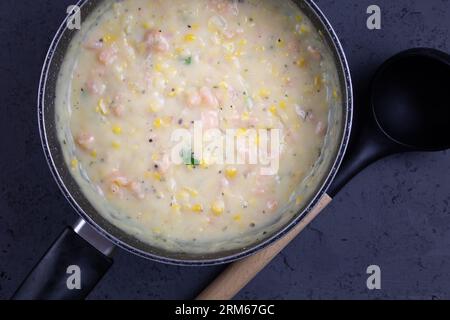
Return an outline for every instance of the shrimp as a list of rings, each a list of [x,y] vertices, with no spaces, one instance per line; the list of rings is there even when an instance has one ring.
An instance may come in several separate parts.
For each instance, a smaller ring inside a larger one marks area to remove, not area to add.
[[[107,180],[108,189],[115,195],[121,198],[123,197],[125,191],[127,191],[136,198],[141,200],[145,198],[145,194],[142,189],[141,185],[137,181],[132,181],[118,171],[118,170],[114,170],[110,175]]]
[[[272,212],[276,210],[278,206],[278,202],[276,200],[272,199],[268,201],[267,201],[266,205],[267,209],[268,209]]]
[[[76,142],[79,146],[79,147],[85,151],[93,151],[93,147],[95,142],[95,137],[92,135],[88,133],[82,133],[76,137]]]
[[[218,100],[211,90],[212,89],[210,89],[206,87],[202,87],[199,92],[200,95],[202,99],[202,102],[209,107],[216,108],[220,105],[219,104]]]
[[[322,56],[319,50],[311,46],[308,46],[307,49],[311,56],[314,60],[319,61],[322,59]]]
[[[187,93],[187,102],[188,106],[193,107],[198,106],[200,105],[202,101],[202,97],[200,95],[197,91],[191,91]]]
[[[166,36],[159,31],[155,30],[150,30],[145,36],[144,40],[146,44],[148,49],[152,51],[162,52],[166,52],[170,50],[170,45],[168,40]]]
[[[110,65],[115,62],[115,61],[118,57],[117,55],[118,51],[117,47],[113,45],[113,46],[108,47],[101,50],[98,55],[98,59],[102,64],[106,65]]]
[[[101,95],[105,92],[106,88],[106,85],[101,81],[97,79],[91,79],[87,81],[86,86],[88,90],[89,93],[95,95]]]

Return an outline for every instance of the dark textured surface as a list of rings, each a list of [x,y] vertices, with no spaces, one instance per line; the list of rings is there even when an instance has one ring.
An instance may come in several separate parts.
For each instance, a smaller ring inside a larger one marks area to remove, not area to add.
[[[238,298],[391,298],[450,298],[450,151],[430,154],[409,154],[394,156],[376,163],[354,179],[308,229],[291,244],[239,294]],[[0,89],[1,95],[0,124],[2,155],[0,164],[0,298],[8,298],[34,264],[67,224],[76,221],[74,213],[62,197],[47,168],[38,139],[35,102],[41,65],[52,37],[64,15],[70,0],[0,0]],[[365,92],[368,80],[378,65],[389,56],[404,49],[417,46],[428,46],[450,52],[450,0],[375,0],[316,0],[334,26],[344,45],[352,71],[356,94],[360,96]],[[140,259],[122,251],[117,251],[112,269],[90,297],[139,299],[152,298],[193,298],[222,268],[184,268],[164,265]],[[382,31],[368,31],[365,26],[367,6],[374,3],[381,7],[383,15]],[[366,287],[366,267],[372,264],[380,265],[382,272],[382,291],[369,291]],[[361,100],[357,99],[358,107],[364,107]]]

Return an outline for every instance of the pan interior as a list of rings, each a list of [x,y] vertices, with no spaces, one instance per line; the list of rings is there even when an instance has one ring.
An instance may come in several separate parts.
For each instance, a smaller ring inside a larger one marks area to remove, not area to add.
[[[302,0],[297,4],[320,32],[327,47],[330,60],[334,65],[333,81],[339,90],[339,99],[329,105],[328,130],[320,156],[308,177],[298,186],[296,193],[307,199],[299,209],[294,197],[284,208],[284,212],[276,221],[234,241],[225,241],[206,247],[202,246],[198,248],[168,245],[166,239],[160,238],[149,241],[138,236],[132,226],[128,229],[118,228],[111,217],[104,213],[107,203],[103,203],[100,207],[92,203],[99,203],[97,193],[89,183],[88,177],[75,178],[67,164],[72,157],[71,152],[74,142],[67,133],[66,123],[69,112],[62,106],[66,106],[68,97],[59,93],[68,91],[66,80],[73,70],[73,61],[69,60],[70,53],[79,50],[79,45],[84,37],[83,30],[88,30],[113,4],[109,1],[86,1],[82,3],[83,29],[79,32],[62,28],[55,43],[44,72],[44,87],[41,106],[43,126],[45,134],[44,142],[50,164],[57,181],[67,198],[79,213],[99,231],[122,247],[146,257],[170,263],[188,263],[207,264],[223,262],[238,258],[269,242],[293,225],[297,221],[317,202],[333,176],[345,148],[351,116],[351,94],[348,71],[341,49],[332,31],[314,5]],[[111,213],[113,209],[106,209]]]

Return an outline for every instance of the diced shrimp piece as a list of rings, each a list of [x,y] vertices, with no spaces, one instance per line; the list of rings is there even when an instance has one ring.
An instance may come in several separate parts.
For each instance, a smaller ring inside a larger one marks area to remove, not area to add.
[[[111,183],[116,184],[121,187],[126,187],[129,183],[129,179],[123,175],[118,171],[115,171],[110,175],[109,180]]]
[[[101,81],[97,79],[90,79],[92,80],[88,80],[86,84],[89,93],[90,93],[94,95],[101,95],[105,92],[106,88],[106,85]]]
[[[103,64],[105,65],[109,65],[113,63],[117,58],[117,53],[118,51],[116,46],[111,46],[106,48],[105,48],[100,51],[98,56],[98,60]]]
[[[276,200],[272,199],[272,200],[267,201],[266,205],[267,209],[271,211],[272,212],[276,210],[278,206],[278,202]]]
[[[134,182],[130,182],[127,187],[131,193],[132,195],[141,200],[145,198],[145,195],[140,184],[138,182],[132,181]]]
[[[216,128],[219,126],[219,121],[218,112],[214,111],[207,111],[201,113],[201,120],[205,129],[209,129]]]
[[[311,56],[314,60],[319,61],[322,59],[322,56],[319,50],[309,45],[307,49]]]
[[[318,135],[324,135],[326,132],[326,125],[321,121],[319,121],[316,126],[315,134],[316,133]]]
[[[110,107],[113,114],[117,117],[121,117],[124,115],[125,111],[125,107],[123,103],[122,102],[122,97],[118,95],[114,98],[113,102]]]
[[[294,54],[299,52],[300,50],[300,46],[298,41],[293,40],[288,42],[287,47],[288,52]]]
[[[197,91],[191,91],[187,93],[187,104],[191,107],[199,106],[200,105],[202,101],[202,97],[200,95]]]
[[[95,139],[93,135],[86,133],[82,133],[76,137],[76,142],[83,150],[88,151],[92,151],[95,141]]]
[[[169,41],[168,40],[166,36],[161,32],[157,30],[150,30],[150,31],[146,33],[144,40],[149,50],[160,52],[165,52],[169,51],[170,47]]]
[[[202,87],[199,92],[202,99],[202,102],[209,107],[216,108],[217,108],[219,104],[217,99],[216,97],[210,89],[206,87]]]

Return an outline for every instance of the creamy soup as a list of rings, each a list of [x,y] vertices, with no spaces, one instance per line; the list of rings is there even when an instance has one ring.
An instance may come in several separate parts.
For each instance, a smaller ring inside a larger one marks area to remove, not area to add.
[[[215,243],[231,243],[273,223],[285,212],[288,203],[299,209],[306,200],[297,187],[309,176],[321,153],[327,131],[330,103],[340,95],[334,84],[336,71],[319,33],[297,7],[289,1],[253,0],[234,1],[220,0],[125,0],[118,2],[109,1],[96,17],[91,17],[72,44],[65,62],[69,75],[60,75],[57,112],[61,140],[72,173],[98,211],[115,225],[144,241],[182,251],[213,250]],[[202,124],[204,135],[222,133],[221,142],[229,131],[235,133],[234,142],[241,137],[249,138],[244,145],[224,143],[223,147],[248,157],[250,150],[266,150],[268,162],[220,161],[219,152],[208,153],[208,143],[200,156],[190,141],[174,141],[174,132],[192,132],[197,124]]]

